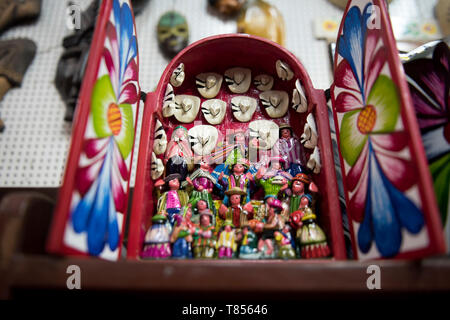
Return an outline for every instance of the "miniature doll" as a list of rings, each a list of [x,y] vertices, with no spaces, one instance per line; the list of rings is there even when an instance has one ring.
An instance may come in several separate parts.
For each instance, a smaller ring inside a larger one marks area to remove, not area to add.
[[[194,233],[193,250],[195,258],[212,258],[214,257],[216,241],[215,238],[213,222],[213,216],[210,210],[207,209],[200,212],[200,225],[196,228]]]
[[[280,193],[287,190],[292,176],[288,173],[282,170],[282,166],[284,163],[284,159],[280,157],[272,157],[269,163],[269,170],[265,170],[263,167],[259,169],[255,176],[257,183],[261,185],[264,190],[265,195],[265,199],[272,197],[278,197]]]
[[[251,226],[244,226],[241,232],[238,236],[238,241],[240,242],[239,253],[239,258],[244,259],[259,259],[261,254],[258,250],[258,240],[256,235],[250,227]]]
[[[145,236],[144,245],[143,251],[141,255],[142,258],[166,258],[171,256],[171,249],[169,240],[170,236],[170,227],[167,222],[167,219],[163,212],[152,217],[152,224],[150,228],[147,232]]]
[[[191,148],[189,141],[188,131],[182,126],[177,126],[174,130],[172,134],[171,139],[167,146],[164,159],[164,162],[166,166],[166,174],[169,175],[176,173],[180,174],[179,181],[184,181],[188,175],[188,171],[192,165],[193,154]]]
[[[321,258],[326,257],[330,255],[330,250],[328,246],[326,236],[322,229],[317,225],[316,220],[316,216],[308,206],[303,209],[302,226],[297,230],[297,234],[296,236],[301,249],[301,257],[306,259],[317,258]]]
[[[285,123],[284,123],[279,126],[280,136],[277,142],[275,143],[273,153],[279,156],[284,159],[285,163],[285,167],[287,171],[293,176],[298,174],[304,172],[301,161],[301,145],[297,138],[293,135],[293,131],[291,126]]]
[[[219,183],[223,185],[227,191],[233,188],[239,188],[244,191],[246,196],[245,201],[247,204],[250,200],[250,185],[253,181],[253,176],[249,173],[245,173],[245,170],[248,170],[249,166],[247,160],[240,158],[236,163],[229,165],[232,172],[229,176],[224,179],[224,173],[222,172],[219,177]],[[227,192],[225,191],[225,196],[222,204],[228,205],[229,203]]]
[[[237,248],[236,241],[236,237],[233,223],[229,220],[226,220],[223,229],[220,234],[217,242],[216,247],[218,250],[218,258],[221,259],[228,258],[228,259],[232,258],[234,253],[235,253]]]
[[[280,216],[280,214],[283,209],[282,204],[280,200],[271,198],[271,199],[268,203],[269,208],[268,211],[268,216],[260,239],[258,245],[258,250],[262,253],[264,258],[274,258],[276,255],[274,245],[275,231],[279,231],[283,229],[284,223]]]
[[[274,236],[275,234],[275,239],[279,246],[278,255],[279,258],[284,259],[295,259],[296,257],[294,246],[293,238],[290,231],[291,230],[290,226],[286,224],[281,231],[275,231]]]
[[[186,179],[187,182],[195,188],[190,195],[190,202],[195,208],[198,200],[203,200],[207,202],[208,208],[212,210],[215,215],[215,208],[212,197],[213,186],[217,183],[216,179],[210,174],[210,166],[206,160],[202,158],[200,163],[200,167],[195,171],[188,177]]]
[[[175,215],[180,213],[182,207],[187,206],[189,197],[186,192],[182,190],[179,190],[180,186],[180,174],[176,173],[167,176],[164,180],[165,184],[169,189],[168,191],[164,192],[158,200],[157,209],[158,212],[166,211],[168,215],[169,222],[173,227],[175,220]]]
[[[221,219],[226,220],[230,220],[236,228],[241,228],[248,224],[248,222],[253,216],[253,207],[249,201],[245,205],[241,205],[241,198],[246,195],[245,191],[238,187],[234,187],[226,191],[226,194],[229,198],[230,207],[222,204],[219,210],[219,215]]]
[[[191,248],[193,228],[191,230],[190,217],[192,216],[192,212],[190,207],[185,207],[183,216],[181,215],[176,215],[175,218],[176,222],[170,237],[170,241],[173,245],[172,250],[172,257],[177,258],[192,258],[192,253]]]
[[[312,198],[310,194],[305,193],[306,190],[313,192],[317,192],[317,188],[307,175],[303,173],[298,173],[292,180],[292,194],[290,197],[289,211],[291,214],[296,211],[306,207],[307,206],[311,206]]]

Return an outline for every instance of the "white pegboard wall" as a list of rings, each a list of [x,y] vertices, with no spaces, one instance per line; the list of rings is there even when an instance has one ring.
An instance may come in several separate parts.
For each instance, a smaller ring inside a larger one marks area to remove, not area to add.
[[[66,27],[66,1],[56,0],[44,0],[41,15],[35,23],[13,27],[0,35],[0,40],[21,37],[31,38],[38,45],[38,52],[24,79],[22,87],[8,92],[0,103],[0,114],[6,125],[6,130],[0,134],[0,187],[55,187],[61,185],[70,138],[71,125],[64,122],[65,107],[53,84],[57,62],[62,52],[62,38],[70,32]],[[141,89],[146,92],[154,90],[164,69],[169,61],[160,54],[156,38],[156,25],[160,16],[168,10],[175,9],[186,17],[190,30],[190,43],[212,35],[236,32],[236,22],[232,19],[224,19],[208,7],[207,0],[150,0],[146,8],[136,19],[140,60],[140,81]],[[286,47],[298,57],[308,72],[316,88],[328,88],[332,79],[327,43],[314,39],[312,28],[312,20],[317,17],[342,15],[342,11],[324,0],[265,0],[277,6],[284,17],[286,25]],[[430,17],[436,0],[427,1],[411,0],[394,0],[390,6],[391,14],[422,18]],[[136,133],[137,138],[132,169],[131,183],[133,187],[140,133],[139,126]],[[84,9],[89,5],[90,0],[73,0]],[[139,119],[142,118],[142,103]]]

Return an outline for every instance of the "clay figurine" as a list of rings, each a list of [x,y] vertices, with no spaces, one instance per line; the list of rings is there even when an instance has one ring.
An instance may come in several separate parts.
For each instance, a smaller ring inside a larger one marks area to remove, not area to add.
[[[150,228],[145,235],[144,246],[141,256],[143,258],[166,258],[171,256],[171,249],[169,240],[170,236],[170,227],[167,223],[167,218],[162,212],[153,216],[152,220],[152,224]]]
[[[249,165],[247,160],[241,158],[236,161],[236,163],[231,164],[229,167],[231,174],[227,176],[223,172],[219,175],[218,182],[224,187],[226,196],[224,197],[223,204],[227,205],[229,204],[228,197],[226,192],[232,188],[239,188],[246,194],[245,203],[250,201],[250,185],[253,181],[253,176],[249,173],[244,172],[249,169]]]
[[[304,210],[304,214],[302,218],[303,226],[297,230],[297,238],[300,245],[301,251],[301,257],[306,259],[317,258],[321,258],[326,257],[330,255],[330,250],[328,246],[326,236],[322,229],[317,225],[316,220],[316,216],[308,206]]]
[[[311,206],[312,196],[308,192],[318,192],[317,188],[307,175],[303,173],[298,173],[292,180],[292,184],[291,188],[292,190],[292,194],[290,197],[289,211],[291,214],[296,211],[303,209],[308,206]]]
[[[186,178],[188,173],[188,169],[193,163],[193,154],[191,149],[189,140],[188,131],[182,126],[177,126],[172,133],[171,139],[168,144],[165,154],[164,160],[166,168],[166,174],[168,175],[176,173],[180,174],[180,180],[184,181]]]
[[[185,207],[183,215],[176,215],[175,218],[176,221],[173,228],[170,238],[170,242],[173,244],[172,249],[172,258],[192,258],[191,244],[193,240],[192,235],[194,229],[190,227],[190,217],[192,216],[192,212],[190,207]]]
[[[278,257],[281,259],[294,259],[296,258],[296,254],[294,249],[294,245],[292,236],[290,232],[290,226],[288,225],[284,225],[283,229],[280,231],[275,231],[274,235],[279,248],[278,251]]]
[[[218,259],[231,259],[236,251],[237,250],[236,237],[233,223],[227,219],[224,224],[223,230],[221,231],[217,242],[216,247],[218,251]]]
[[[302,167],[301,156],[302,149],[300,143],[293,133],[292,127],[289,124],[283,123],[279,126],[280,131],[278,140],[274,146],[274,154],[278,155],[284,159],[285,163],[286,170],[293,176],[304,171]]]
[[[209,209],[205,209],[200,214],[200,225],[195,230],[193,237],[194,237],[193,246],[194,258],[213,258],[215,253],[216,240],[215,238],[213,222],[213,215]]]
[[[266,203],[269,205],[268,214],[261,237],[258,243],[258,249],[262,254],[262,258],[275,258],[276,254],[274,246],[275,231],[279,231],[283,229],[284,225],[283,221],[280,216],[280,214],[283,209],[281,201],[277,199],[272,199]]]
[[[186,192],[180,189],[180,181],[181,175],[177,173],[168,175],[164,179],[165,185],[169,190],[163,193],[159,199],[157,205],[157,212],[161,212],[165,211],[168,215],[168,219],[171,225],[173,226],[175,222],[175,215],[180,214],[183,206],[187,206],[189,198]]]
[[[233,187],[224,193],[229,197],[229,206],[222,204],[219,210],[219,215],[223,220],[228,221],[226,220],[232,221],[235,228],[241,228],[249,224],[247,222],[253,218],[253,207],[249,201],[244,205],[242,205],[242,197],[248,195],[245,191],[238,187]]]
[[[239,259],[259,259],[261,254],[258,250],[258,239],[255,233],[249,226],[244,226],[241,233],[238,236],[238,241],[240,242],[239,253]]]
[[[203,200],[207,203],[207,207],[215,214],[215,207],[212,198],[212,193],[214,185],[217,183],[216,179],[211,175],[210,170],[211,168],[207,161],[203,159],[201,160],[199,168],[192,173],[186,180],[194,189],[191,193],[190,198],[190,202],[194,208],[199,200]]]
[[[269,168],[267,171],[263,166],[259,169],[255,176],[257,183],[264,189],[265,199],[272,197],[272,198],[276,198],[280,196],[280,193],[287,190],[292,177],[289,173],[283,170],[283,166],[285,162],[283,158],[279,157],[271,157],[269,164]]]
[[[158,40],[159,46],[163,53],[169,58],[172,58],[180,51],[187,46],[189,38],[189,31],[186,19],[181,15],[174,11],[170,11],[162,15],[158,22],[157,29]]]

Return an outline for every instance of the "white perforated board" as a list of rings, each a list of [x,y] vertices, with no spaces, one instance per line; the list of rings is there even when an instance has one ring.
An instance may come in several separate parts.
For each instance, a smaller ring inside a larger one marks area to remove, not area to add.
[[[21,37],[26,37],[35,41],[38,47],[38,51],[33,63],[28,70],[21,88],[10,90],[0,103],[0,114],[6,125],[6,130],[0,134],[0,187],[56,187],[61,184],[70,140],[71,125],[63,121],[65,107],[56,90],[53,83],[57,62],[62,52],[62,39],[69,31],[66,26],[66,1],[56,0],[43,0],[43,6],[40,18],[34,23],[12,28],[0,35],[0,40]],[[168,62],[159,51],[156,39],[156,25],[159,18],[166,11],[175,9],[186,16],[190,29],[190,43],[211,35],[236,32],[236,22],[231,19],[223,19],[208,8],[207,0],[150,0],[146,8],[136,19],[140,57],[140,79],[141,89],[146,92],[154,90],[164,69]],[[342,11],[324,0],[265,0],[277,6],[284,17],[286,25],[286,47],[296,55],[306,68],[316,88],[328,88],[332,81],[331,70],[327,43],[314,39],[312,28],[312,20],[317,17],[342,15]],[[430,17],[436,0],[394,0],[390,6],[391,14],[422,19]],[[73,0],[84,9],[88,6],[90,0]],[[133,187],[137,155],[137,150],[134,159],[131,181]],[[136,137],[140,138],[140,129],[138,125]],[[140,111],[139,124],[143,115]],[[136,143],[136,150],[140,144]]]

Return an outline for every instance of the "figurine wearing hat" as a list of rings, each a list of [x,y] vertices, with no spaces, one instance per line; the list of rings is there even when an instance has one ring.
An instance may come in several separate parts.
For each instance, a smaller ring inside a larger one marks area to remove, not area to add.
[[[219,214],[220,218],[233,223],[236,228],[241,228],[246,225],[248,225],[248,220],[252,219],[253,215],[253,207],[249,201],[244,205],[241,204],[242,200],[240,199],[248,194],[239,187],[233,187],[225,192],[229,199],[230,206],[227,206],[223,203],[219,209]]]
[[[244,192],[246,197],[245,200],[246,203],[250,201],[250,185],[253,181],[253,176],[249,173],[244,172],[249,169],[249,164],[247,160],[243,158],[239,158],[235,163],[230,164],[230,171],[232,172],[229,176],[225,176],[223,171],[219,176],[219,182],[225,189],[225,195],[223,202],[225,205],[229,205],[229,195],[226,193],[233,188],[239,188]]]
[[[213,215],[209,209],[206,209],[200,212],[200,225],[195,229],[193,245],[194,258],[213,258],[215,251],[215,244],[216,244],[214,231],[213,220]]]
[[[258,244],[258,250],[263,253],[264,257],[274,257],[274,245],[275,231],[279,231],[283,229],[284,225],[283,219],[280,216],[280,214],[283,209],[281,201],[277,199],[272,199],[268,204],[269,206],[268,215],[264,228],[263,232]]]
[[[265,195],[265,199],[271,197],[275,197],[279,196],[279,193],[287,189],[292,178],[292,176],[287,172],[283,171],[283,166],[285,162],[283,158],[278,156],[270,158],[269,166],[269,170],[265,170],[263,167],[259,169],[255,176],[256,180],[261,186],[264,190]]]
[[[218,250],[218,258],[221,259],[232,258],[234,253],[237,248],[236,241],[236,237],[233,223],[229,220],[226,220],[223,229],[220,234],[217,242],[216,247]]]
[[[157,208],[157,212],[167,212],[169,220],[172,226],[174,223],[174,215],[179,214],[181,210],[181,208],[187,205],[189,197],[185,191],[179,189],[180,187],[180,181],[181,175],[177,173],[168,175],[164,179],[165,185],[168,190],[162,194],[158,201]]]
[[[317,192],[317,188],[311,180],[308,175],[302,173],[298,173],[292,180],[292,194],[290,199],[289,210],[291,214],[296,211],[311,205],[312,200],[312,196],[306,192]]]
[[[278,155],[284,159],[285,163],[285,169],[293,176],[304,171],[302,168],[301,155],[301,145],[297,138],[294,136],[292,128],[289,124],[285,123],[279,124],[279,140],[275,143],[273,151],[275,155]]]

